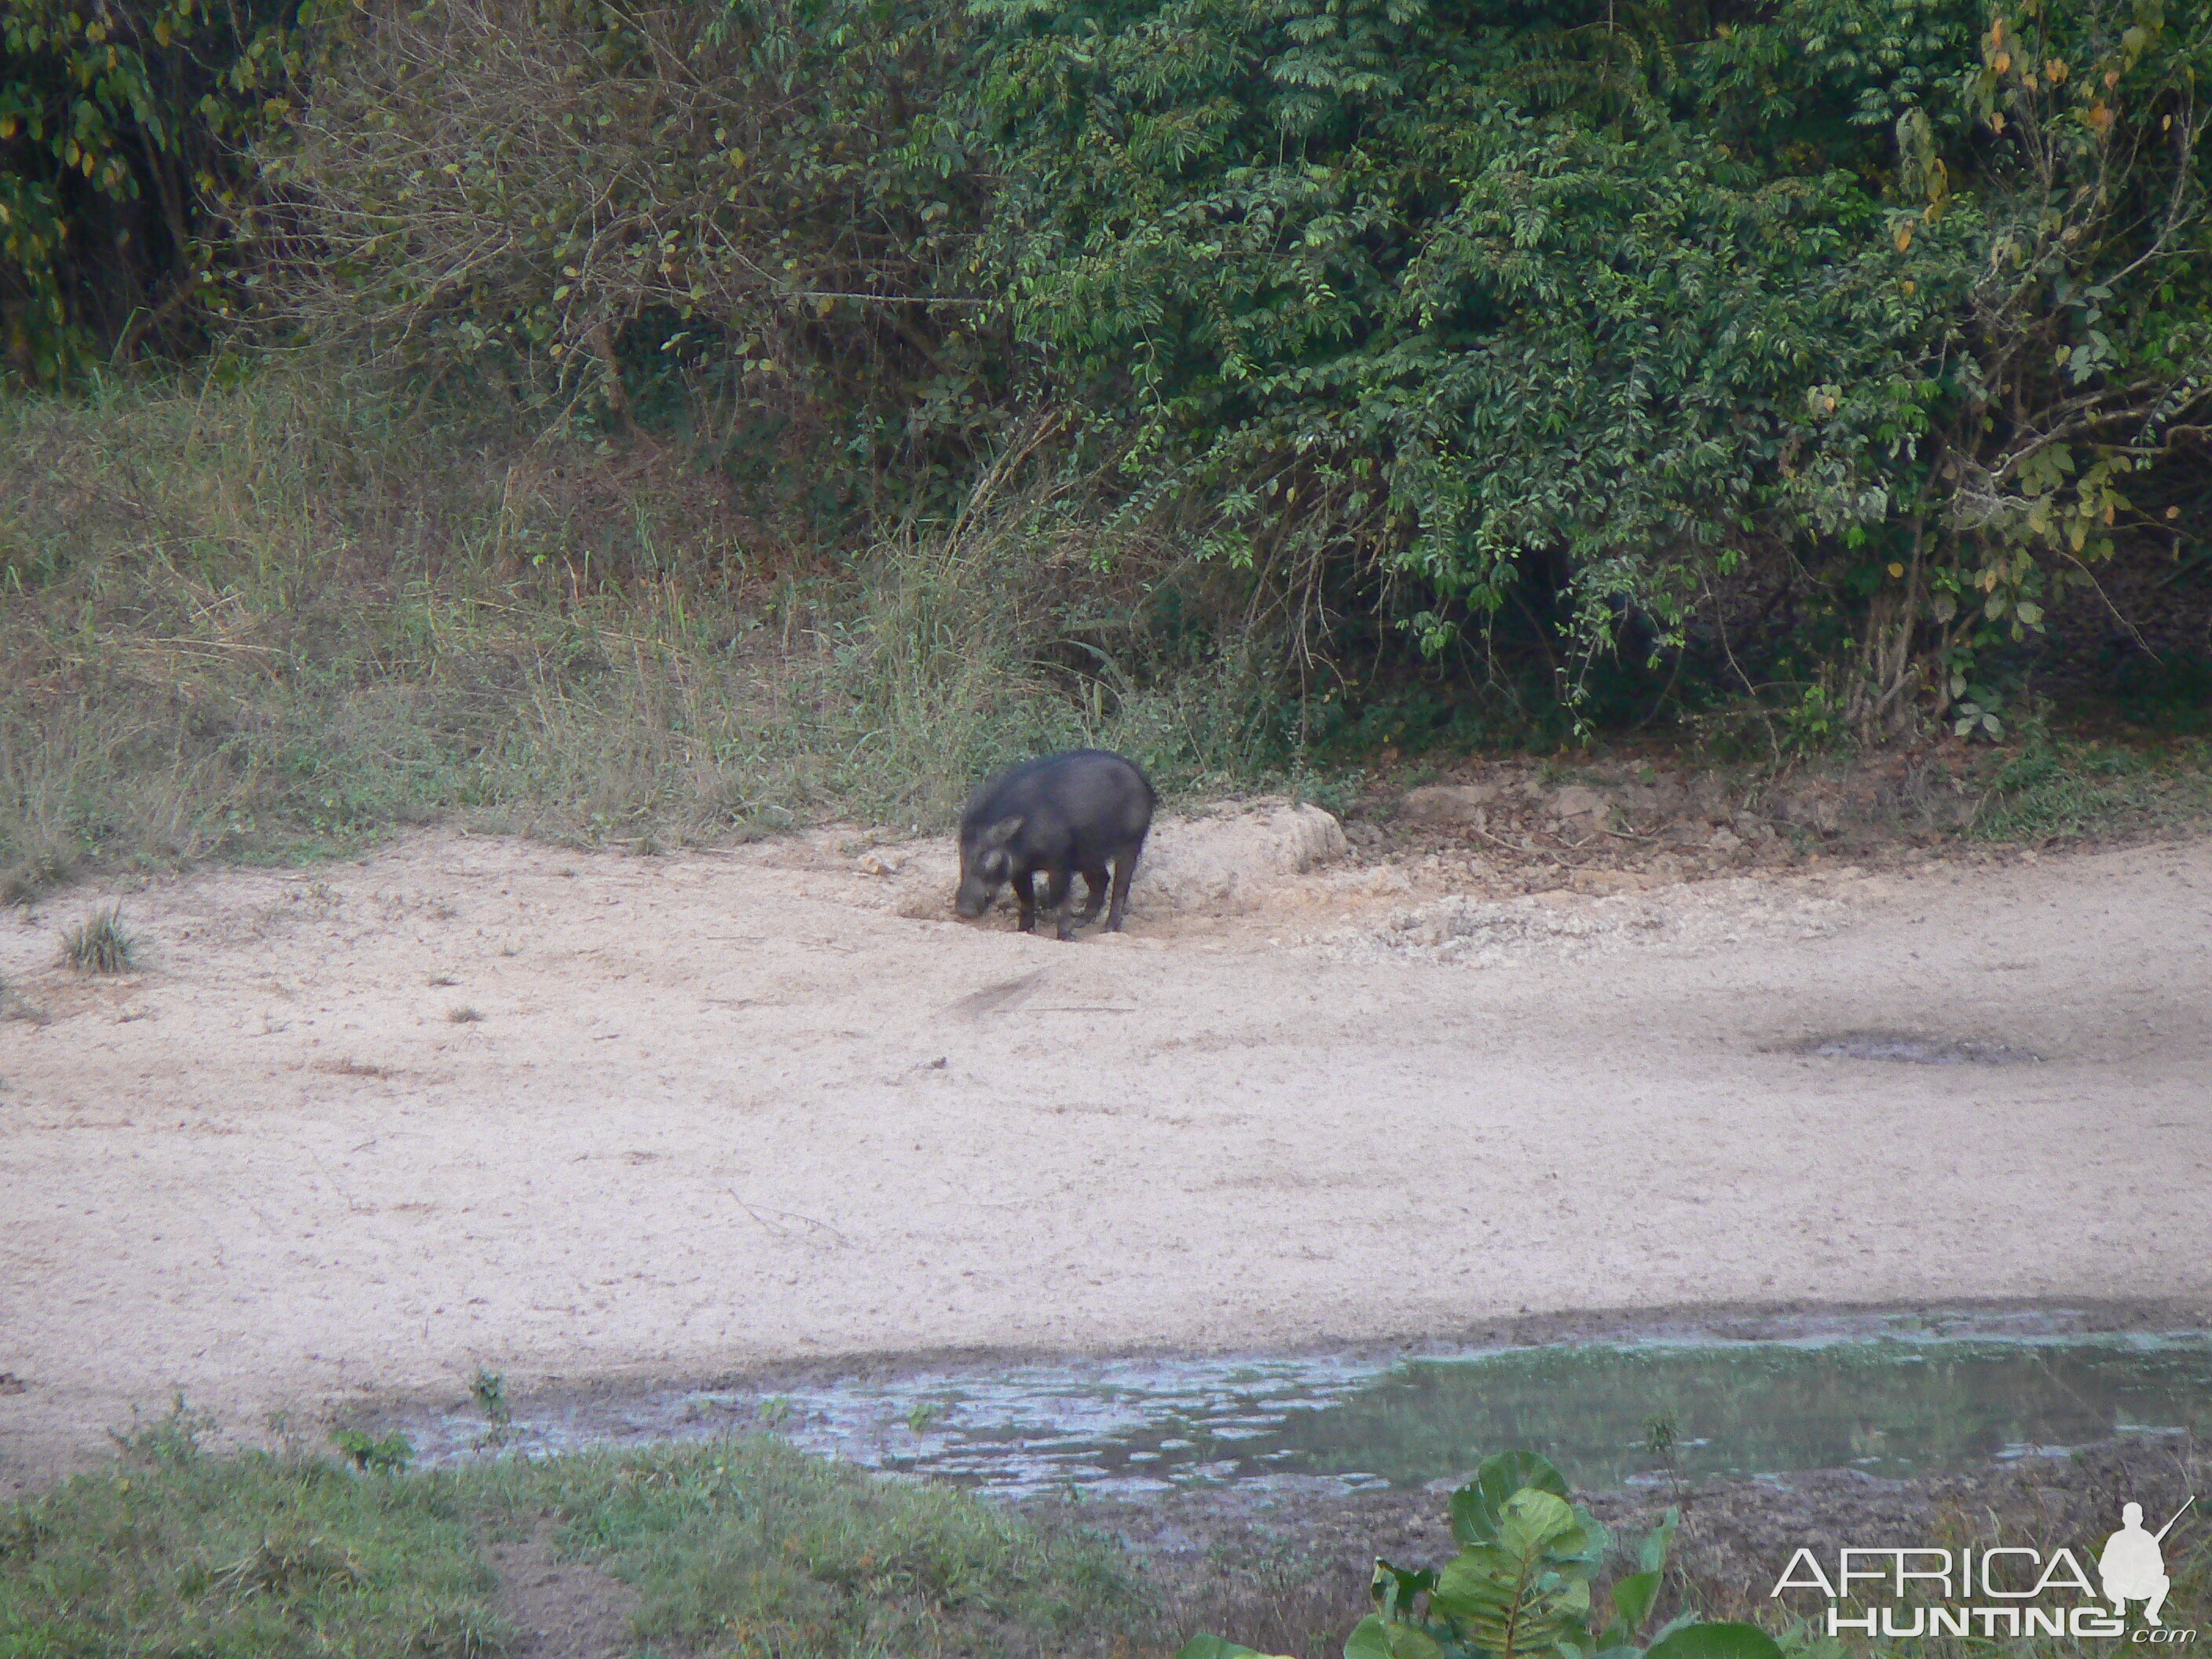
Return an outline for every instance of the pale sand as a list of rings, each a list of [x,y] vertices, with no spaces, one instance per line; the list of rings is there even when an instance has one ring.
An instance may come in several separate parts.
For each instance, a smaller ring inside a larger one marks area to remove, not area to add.
[[[522,1388],[547,1376],[700,1376],[811,1358],[933,1352],[1279,1349],[1462,1334],[1522,1311],[2033,1302],[2135,1304],[2180,1322],[2212,1316],[2212,842],[1885,876],[1795,876],[1521,903],[1474,961],[1416,949],[1449,878],[1353,872],[1283,814],[1160,830],[1160,878],[1121,938],[1056,941],[941,919],[950,860],[934,846],[864,851],[836,836],[644,859],[434,833],[321,872],[208,872],[126,897],[148,970],[113,982],[58,968],[57,936],[100,896],[80,888],[0,921],[0,973],[44,1019],[0,1022],[0,1366],[27,1386],[0,1395],[0,1489],[20,1486],[104,1449],[104,1429],[181,1389],[244,1430],[278,1407],[311,1420],[364,1392],[457,1388],[480,1364]],[[2036,1051],[2041,1065],[1935,1066],[1808,1059],[1782,1044],[1868,1027]],[[1269,872],[1233,892],[1168,878],[1207,867],[1206,848]]]

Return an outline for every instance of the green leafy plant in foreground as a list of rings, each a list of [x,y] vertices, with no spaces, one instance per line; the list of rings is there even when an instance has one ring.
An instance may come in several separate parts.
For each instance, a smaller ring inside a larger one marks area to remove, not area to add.
[[[1610,1587],[1610,1609],[1596,1613],[1590,1585],[1613,1547],[1607,1529],[1568,1498],[1565,1477],[1540,1455],[1522,1452],[1492,1455],[1450,1499],[1451,1524],[1461,1553],[1440,1569],[1407,1569],[1378,1559],[1371,1589],[1378,1609],[1357,1626],[1344,1646],[1345,1659],[1510,1659],[1540,1655],[1599,1659],[1779,1659],[1776,1640],[1753,1624],[1700,1622],[1688,1613],[1668,1624],[1647,1648],[1638,1641],[1658,1595],[1679,1514],[1673,1510],[1638,1548],[1638,1571],[1618,1578]],[[1252,1650],[1204,1634],[1185,1645],[1177,1659],[1264,1659]]]
[[[396,1431],[379,1439],[356,1429],[341,1429],[332,1431],[332,1444],[361,1471],[371,1474],[397,1474],[405,1469],[415,1455],[412,1443],[404,1434]]]

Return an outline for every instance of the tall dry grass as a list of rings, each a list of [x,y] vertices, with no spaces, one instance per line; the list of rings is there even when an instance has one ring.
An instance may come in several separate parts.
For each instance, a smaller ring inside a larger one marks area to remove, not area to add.
[[[745,519],[706,459],[649,445],[617,449],[574,429],[530,430],[486,405],[406,410],[374,384],[301,362],[222,369],[189,382],[98,383],[82,397],[0,404],[0,890],[19,897],[83,866],[158,867],[210,857],[283,860],[355,846],[397,825],[441,817],[576,841],[670,842],[772,830],[833,815],[941,823],[988,768],[1034,750],[1090,741],[1134,753],[1172,787],[1253,776],[1271,753],[1265,678],[1205,627],[1162,633],[1157,600],[1192,573],[1160,546],[1117,553],[1048,491],[981,500],[952,526],[915,526],[840,559]]]

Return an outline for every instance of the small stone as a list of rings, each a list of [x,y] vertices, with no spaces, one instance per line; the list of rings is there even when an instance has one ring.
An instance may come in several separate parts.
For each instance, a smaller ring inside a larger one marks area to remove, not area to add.
[[[1635,872],[1596,869],[1575,871],[1571,878],[1573,886],[1578,890],[1602,895],[1609,895],[1638,890],[1646,884],[1644,878]]]
[[[1589,828],[1601,825],[1610,813],[1611,803],[1607,796],[1594,789],[1581,786],[1571,786],[1556,790],[1551,799],[1552,810],[1562,819],[1571,822],[1578,819],[1588,820]]]
[[[1464,823],[1476,821],[1483,806],[1497,799],[1499,792],[1495,785],[1432,785],[1409,791],[1401,801],[1401,816],[1415,823]]]
[[[1844,803],[1841,793],[1832,785],[1807,781],[1784,792],[1773,803],[1774,816],[1782,822],[1815,830],[1823,835],[1835,834],[1839,829]]]

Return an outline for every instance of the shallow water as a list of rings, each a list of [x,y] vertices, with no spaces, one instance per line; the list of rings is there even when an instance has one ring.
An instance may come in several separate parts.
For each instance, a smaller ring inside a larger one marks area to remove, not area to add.
[[[1552,1456],[1579,1486],[1599,1489],[1718,1475],[1777,1476],[1845,1466],[1884,1478],[1938,1472],[1990,1459],[2050,1455],[2121,1434],[2212,1433],[2212,1333],[2124,1337],[1932,1337],[1893,1332],[1763,1341],[1651,1340],[1575,1344],[1399,1360],[1341,1357],[1090,1362],[926,1372],[763,1393],[678,1389],[520,1401],[503,1437],[469,1411],[415,1411],[390,1416],[433,1464],[511,1449],[547,1451],[763,1431],[870,1468],[952,1480],[1013,1497],[1066,1489],[1127,1497],[1212,1483],[1417,1486],[1452,1480],[1492,1451],[1526,1447]]]
[[[2023,1049],[1897,1032],[1863,1031],[1808,1039],[1794,1045],[1796,1051],[1823,1058],[1865,1060],[1925,1065],[1977,1065],[1996,1066],[2041,1063],[2039,1056]]]

